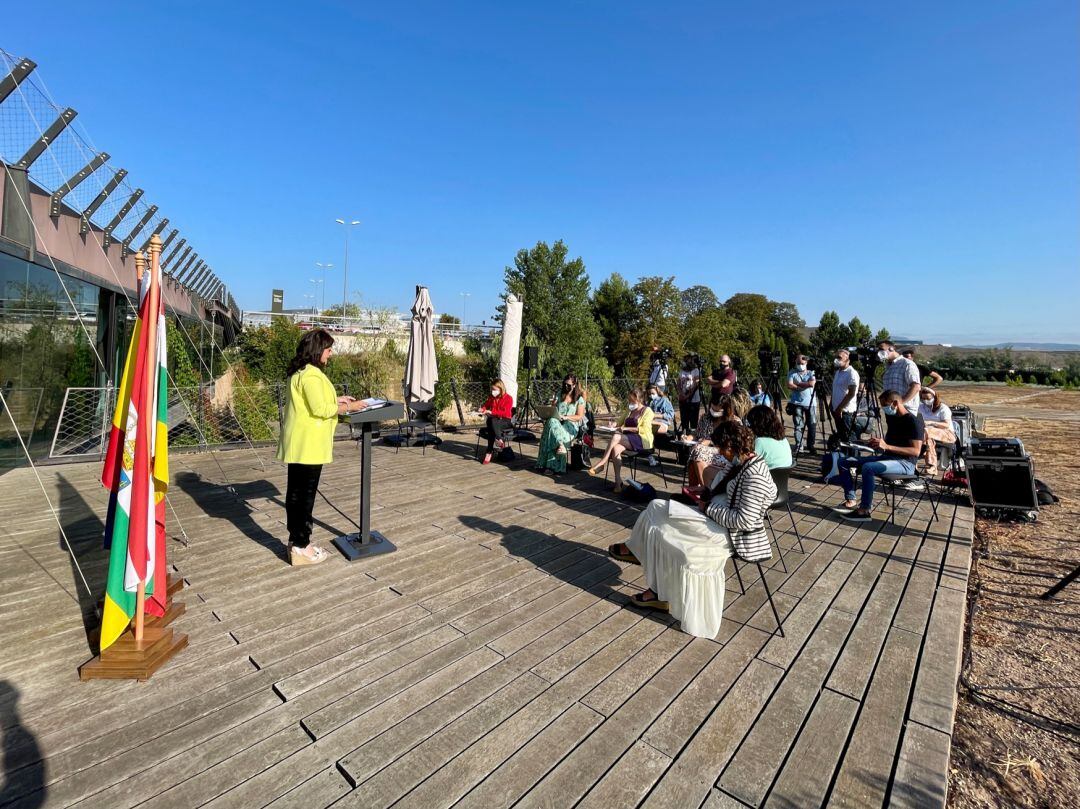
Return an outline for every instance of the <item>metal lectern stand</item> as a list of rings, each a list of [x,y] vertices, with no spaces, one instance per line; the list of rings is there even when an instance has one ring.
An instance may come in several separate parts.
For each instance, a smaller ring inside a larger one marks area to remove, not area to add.
[[[352,426],[361,428],[361,438],[358,443],[361,452],[360,509],[360,531],[335,538],[333,543],[349,561],[395,551],[396,547],[378,532],[370,529],[371,500],[370,496],[371,474],[371,438],[374,425],[382,421],[400,419],[404,418],[404,408],[401,402],[391,402],[384,406],[354,413],[348,415],[347,420]]]

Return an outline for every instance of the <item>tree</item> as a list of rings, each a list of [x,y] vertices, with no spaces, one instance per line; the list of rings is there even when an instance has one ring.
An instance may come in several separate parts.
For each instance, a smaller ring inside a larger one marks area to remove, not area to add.
[[[522,320],[523,345],[538,345],[542,370],[545,375],[559,375],[571,372],[583,374],[586,364],[590,364],[590,375],[598,375],[607,369],[601,353],[602,337],[590,303],[590,283],[583,261],[580,257],[567,261],[567,246],[560,240],[550,246],[541,240],[532,250],[520,249],[514,258],[514,266],[505,268],[506,294],[512,293],[524,301]]]
[[[837,350],[850,344],[848,340],[850,332],[841,322],[837,312],[829,310],[823,313],[810,341],[811,352],[817,357],[822,358],[830,356]]]
[[[709,287],[702,285],[695,285],[682,291],[681,300],[685,316],[689,319],[707,310],[719,308],[720,304],[716,296]]]
[[[803,343],[802,332],[806,325],[794,303],[786,302],[770,302],[772,310],[769,317],[769,323],[773,332],[784,339],[788,344],[798,345]]]
[[[742,356],[744,373],[748,371],[751,364],[756,367],[756,351],[763,345],[765,336],[770,327],[770,319],[773,313],[773,303],[764,295],[753,293],[739,293],[726,300],[723,307],[737,325],[737,345],[728,353]]]
[[[442,326],[452,328],[460,327],[461,323],[461,319],[454,315],[445,312],[440,314],[437,322],[439,326]]]
[[[592,296],[592,309],[602,337],[602,349],[605,356],[619,375],[626,372],[617,358],[621,336],[628,331],[634,316],[636,304],[634,294],[628,282],[616,272],[597,287]]]
[[[649,367],[649,356],[654,345],[671,349],[678,358],[684,351],[683,312],[681,292],[674,282],[674,277],[653,276],[640,279],[633,287],[634,311],[627,330],[622,337],[619,354],[624,366],[642,376],[647,375]]]
[[[848,336],[847,346],[856,346],[869,341],[871,339],[872,333],[870,326],[864,323],[856,316],[851,319],[847,324]]]
[[[706,376],[718,364],[720,356],[731,351],[736,339],[737,326],[729,314],[724,310],[718,307],[705,310],[689,317],[684,328],[686,349],[697,353],[701,356]]]
[[[361,308],[358,304],[349,302],[345,306],[345,314],[346,318],[359,318],[361,314]],[[322,315],[326,317],[342,317],[342,304],[337,304],[322,311]]]
[[[887,328],[882,327],[875,335],[874,339],[875,344],[884,340],[891,340],[891,335]]]

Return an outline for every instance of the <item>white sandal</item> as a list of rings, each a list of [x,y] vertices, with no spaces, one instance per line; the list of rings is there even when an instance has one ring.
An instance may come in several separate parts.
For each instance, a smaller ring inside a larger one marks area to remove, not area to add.
[[[290,561],[292,566],[314,565],[324,561],[329,557],[321,547],[315,547],[311,557],[300,549],[290,545]]]

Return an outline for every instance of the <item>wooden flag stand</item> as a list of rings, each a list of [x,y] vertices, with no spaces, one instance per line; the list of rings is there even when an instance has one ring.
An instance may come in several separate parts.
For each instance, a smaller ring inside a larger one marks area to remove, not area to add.
[[[168,625],[186,610],[183,603],[173,603],[172,595],[183,587],[182,579],[169,575],[166,584],[166,606],[164,616],[145,618],[145,582],[139,582],[133,626],[96,657],[79,667],[80,680],[101,679],[133,679],[145,681],[188,644],[188,635],[174,632]],[[157,282],[162,240],[156,235],[151,238],[150,250],[152,275],[146,328],[148,332],[147,345],[151,347],[156,345],[159,287]],[[156,383],[156,351],[147,350],[146,384],[152,388]],[[136,269],[140,282],[146,269],[146,260],[140,252],[136,256]],[[144,419],[150,414],[141,414]]]

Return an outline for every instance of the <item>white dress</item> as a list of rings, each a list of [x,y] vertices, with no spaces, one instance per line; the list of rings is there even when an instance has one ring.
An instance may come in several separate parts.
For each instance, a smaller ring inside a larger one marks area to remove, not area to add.
[[[660,598],[668,602],[670,614],[681,622],[682,631],[692,635],[712,639],[718,634],[724,605],[725,579],[724,566],[733,551],[728,529],[709,518],[701,510],[673,500],[653,500],[641,514],[625,544],[642,564],[647,584]],[[718,495],[712,502],[726,501],[726,495]]]

